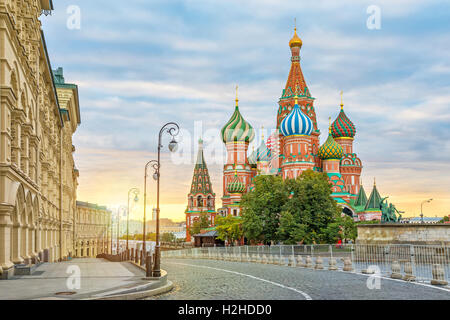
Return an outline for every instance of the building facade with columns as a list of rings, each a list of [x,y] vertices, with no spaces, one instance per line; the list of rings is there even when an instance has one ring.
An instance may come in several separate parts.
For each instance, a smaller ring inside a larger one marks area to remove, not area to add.
[[[14,266],[18,264],[32,264],[41,261],[55,262],[75,256],[76,228],[76,193],[78,173],[74,163],[72,137],[81,121],[77,86],[65,82],[62,69],[52,70],[39,17],[53,10],[52,0],[1,0],[0,5],[0,182],[0,278],[7,278],[14,273]]]
[[[105,253],[109,253],[111,249],[111,211],[104,206],[101,206],[87,202],[76,201],[76,219],[74,231],[75,237],[75,257],[96,257],[97,254]]]

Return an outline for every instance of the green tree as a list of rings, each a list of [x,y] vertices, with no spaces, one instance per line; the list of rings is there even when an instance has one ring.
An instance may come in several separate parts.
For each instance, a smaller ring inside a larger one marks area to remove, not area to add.
[[[339,216],[325,228],[322,233],[324,241],[330,243],[336,243],[339,239],[343,241],[346,240],[355,240],[357,236],[357,231],[356,224],[352,218],[346,215],[344,216]]]
[[[232,243],[237,240],[241,240],[243,233],[241,222],[241,218],[229,215],[225,217],[218,216],[216,219],[216,230],[218,233],[218,239],[220,239]]]
[[[338,207],[336,202],[331,196],[331,187],[326,174],[313,171],[314,170],[305,170],[300,176],[295,179],[289,179],[285,180],[285,189],[287,193],[291,195],[289,199],[283,207],[284,211],[289,212],[293,217],[294,224],[305,225],[305,234],[304,241],[307,243],[318,243],[324,241],[324,237],[323,233],[325,228],[337,218],[342,210]],[[290,238],[285,238],[279,240],[293,240]]]
[[[291,244],[302,243],[304,242],[307,236],[307,225],[297,222],[294,217],[290,212],[282,211],[280,218],[280,224],[277,230],[277,236],[279,239],[283,239],[283,243],[287,244]]]
[[[288,199],[289,195],[286,191],[282,177],[278,176],[264,175],[255,177],[253,181],[254,185],[254,190],[244,194],[240,203],[242,210],[242,226],[245,237],[252,241],[262,241],[267,242],[278,239],[278,229],[280,222],[280,218],[282,209]]]
[[[210,226],[210,222],[207,214],[204,213],[200,214],[200,215],[198,220],[194,221],[189,229],[190,236],[191,235],[199,234],[201,231],[201,230]]]
[[[161,241],[166,242],[175,242],[176,240],[176,238],[174,234],[172,233],[163,233],[161,236]]]

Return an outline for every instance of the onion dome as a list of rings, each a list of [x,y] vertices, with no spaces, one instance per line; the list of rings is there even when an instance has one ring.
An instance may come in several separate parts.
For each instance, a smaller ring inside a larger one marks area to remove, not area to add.
[[[294,107],[291,111],[282,121],[280,127],[281,132],[284,136],[299,135],[310,135],[313,129],[313,123],[311,119],[307,115],[303,113],[298,104],[297,97],[296,95],[295,99],[295,103]]]
[[[271,155],[271,151],[267,146],[264,140],[264,138],[263,137],[260,146],[257,148],[256,153],[256,160],[259,161],[270,161]]]
[[[356,133],[356,129],[354,125],[351,120],[347,117],[343,109],[342,94],[342,90],[341,92],[341,110],[338,116],[331,126],[331,132],[334,138],[340,138],[345,137],[352,138],[354,137]]]
[[[244,193],[246,188],[245,187],[245,186],[241,181],[237,175],[236,171],[234,177],[232,180],[227,186],[227,191],[230,193]]]
[[[296,32],[296,26],[294,29],[294,35],[289,42],[289,46],[292,48],[293,47],[300,47],[300,49],[302,45],[302,41],[298,36]]]
[[[343,157],[344,153],[342,146],[337,143],[333,138],[332,134],[331,133],[331,127],[330,125],[329,133],[328,137],[324,144],[319,148],[318,152],[318,156],[323,160],[339,160]]]
[[[231,142],[241,141],[242,142],[250,142],[253,140],[255,135],[253,127],[247,122],[244,119],[239,111],[237,96],[236,98],[236,105],[235,110],[229,121],[224,126],[221,131],[221,136],[224,143]]]

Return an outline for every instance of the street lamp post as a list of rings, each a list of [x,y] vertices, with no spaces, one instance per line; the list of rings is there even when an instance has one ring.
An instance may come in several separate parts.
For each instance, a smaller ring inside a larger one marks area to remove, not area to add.
[[[126,209],[126,207],[124,206],[120,206],[118,209],[117,214],[118,212],[117,219],[117,241],[116,254],[119,254],[119,250],[120,242],[119,244],[120,236],[120,210],[122,209]]]
[[[129,240],[129,218],[130,200],[130,193],[133,193],[135,197],[134,196],[134,201],[137,202],[138,200],[139,189],[137,188],[132,188],[128,191],[128,195],[127,214],[127,229],[126,248],[126,254],[128,258]]]
[[[155,257],[155,261],[153,271],[153,277],[160,277],[161,273],[160,268],[160,254],[159,231],[159,221],[160,209],[159,205],[160,187],[160,169],[161,165],[160,158],[160,153],[162,146],[161,141],[163,132],[166,132],[171,135],[172,139],[169,144],[169,150],[172,152],[176,151],[177,146],[177,142],[174,138],[179,132],[179,125],[174,122],[169,122],[164,125],[161,129],[159,133],[158,140],[158,147],[157,172],[156,176],[157,180],[157,197],[156,220],[156,238]]]
[[[428,203],[432,201],[433,199],[431,198],[427,200],[426,200],[421,203],[421,215],[420,213],[421,219],[421,223],[424,223],[423,216],[423,205],[424,203]]]
[[[113,215],[111,210],[111,219],[110,234],[110,254],[112,255],[113,238]]]
[[[156,160],[151,160],[146,163],[145,167],[144,184],[144,209],[143,228],[143,246],[144,254],[146,251],[146,191],[147,181],[146,183],[147,177],[147,170],[149,165],[153,166],[154,172],[154,177],[157,177],[158,171],[158,161]]]

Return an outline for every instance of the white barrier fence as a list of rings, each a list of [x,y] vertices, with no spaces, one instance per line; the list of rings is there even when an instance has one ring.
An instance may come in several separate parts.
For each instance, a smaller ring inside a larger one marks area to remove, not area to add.
[[[165,251],[161,253],[162,257],[208,259],[283,265],[285,266],[321,269],[350,271],[362,273],[369,273],[380,272],[380,275],[411,281],[428,282],[439,285],[447,285],[450,278],[450,247],[444,246],[412,245],[391,244],[387,245],[375,245],[355,244],[333,245],[325,244],[323,245],[282,245],[260,246],[210,247]]]

